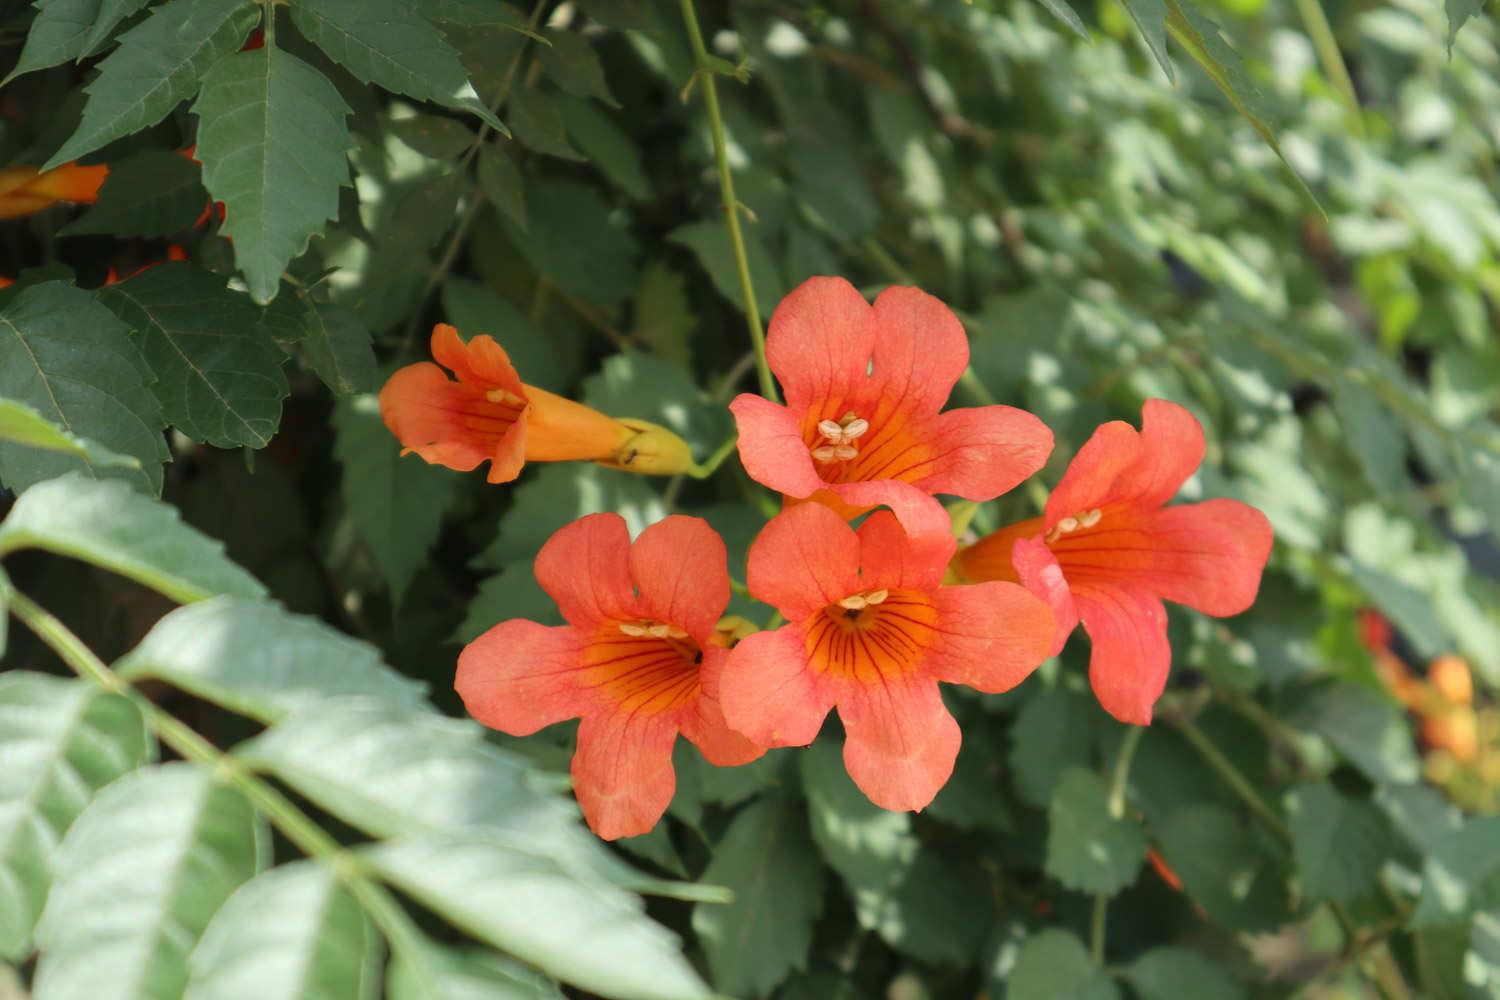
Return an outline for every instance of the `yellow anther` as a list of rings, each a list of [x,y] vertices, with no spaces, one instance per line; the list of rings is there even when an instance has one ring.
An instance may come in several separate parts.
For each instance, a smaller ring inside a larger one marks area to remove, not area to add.
[[[856,611],[864,609],[869,602],[866,596],[862,594],[854,594],[845,597],[837,602],[837,605],[847,610],[852,610]]]
[[[494,403],[517,407],[525,406],[525,401],[515,394],[503,388],[495,388],[486,392],[485,397],[487,401]]]
[[[619,631],[627,636],[634,637],[645,637],[648,633],[646,627],[638,624],[622,622],[618,624]]]
[[[877,605],[882,603],[888,598],[889,594],[887,589],[879,589],[865,593],[865,599],[869,605]]]
[[[1092,509],[1078,519],[1078,526],[1081,528],[1090,528],[1097,524],[1102,516],[1102,510],[1098,509]]]

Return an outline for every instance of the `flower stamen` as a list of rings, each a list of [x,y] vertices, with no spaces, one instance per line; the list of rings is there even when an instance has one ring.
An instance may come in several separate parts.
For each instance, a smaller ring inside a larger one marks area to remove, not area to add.
[[[1083,529],[1091,528],[1100,522],[1102,515],[1102,509],[1094,508],[1075,515],[1062,518],[1045,536],[1045,542],[1055,542],[1064,535]]]
[[[650,620],[642,620],[638,622],[618,622],[618,630],[625,635],[633,638],[648,637],[662,639],[682,639],[687,637],[686,631],[677,626]]]
[[[824,419],[817,425],[824,444],[811,450],[812,457],[819,462],[842,461],[852,460],[859,454],[854,442],[869,431],[870,423],[849,410],[838,420]]]

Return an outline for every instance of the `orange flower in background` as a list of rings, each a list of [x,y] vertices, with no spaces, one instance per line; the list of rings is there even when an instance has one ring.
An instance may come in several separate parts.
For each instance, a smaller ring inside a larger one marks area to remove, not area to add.
[[[740,459],[751,478],[793,500],[816,499],[849,518],[878,505],[890,506],[910,534],[949,533],[949,520],[932,494],[952,494],[972,500],[990,500],[1010,490],[1042,467],[1052,449],[1052,434],[1038,418],[1024,410],[998,405],[941,411],[969,361],[968,339],[957,317],[940,300],[914,287],[887,287],[871,305],[847,280],[835,277],[813,277],[786,296],[772,314],[766,341],[767,360],[786,394],[785,407],[753,394],[740,394],[729,406],[736,419]]]
[[[566,719],[581,717],[572,771],[576,796],[592,830],[607,839],[645,834],[666,810],[676,786],[671,754],[679,731],[715,766],[743,765],[764,752],[726,725],[717,698],[718,676],[728,655],[717,627],[730,593],[724,541],[701,519],[674,515],[648,528],[632,544],[622,517],[608,513],[587,516],[559,530],[542,548],[535,562],[536,579],[556,602],[568,624],[557,628],[519,619],[501,622],[464,648],[459,657],[455,686],[471,715],[488,726],[519,737]]]
[[[1048,606],[1021,587],[1011,583],[941,586],[954,541],[943,552],[911,540],[890,511],[876,511],[855,531],[835,512],[820,504],[800,504],[773,518],[750,547],[747,582],[751,595],[776,607],[790,623],[778,629],[748,635],[735,647],[719,681],[719,695],[728,723],[758,745],[795,746],[812,743],[830,709],[837,706],[846,734],[843,757],[850,776],[873,803],[891,810],[925,808],[951,774],[961,741],[958,726],[943,704],[937,682],[960,684],[988,693],[1004,692],[1024,680],[1048,653],[1054,624]]]
[[[0,219],[16,218],[37,212],[59,202],[93,203],[109,172],[107,165],[84,166],[74,163],[69,163],[41,173],[36,166],[24,165],[0,169]]]
[[[407,452],[415,452],[427,462],[466,472],[489,460],[488,482],[499,483],[514,481],[526,461],[589,460],[635,473],[672,475],[683,471],[692,463],[687,445],[669,431],[641,420],[613,418],[576,402],[522,383],[503,348],[489,335],[478,335],[466,344],[450,324],[435,325],[430,348],[437,363],[422,362],[399,369],[388,380],[379,395],[382,419]]]
[[[1118,420],[1102,425],[1080,450],[1046,503],[1044,516],[1007,527],[958,553],[952,568],[964,580],[1019,580],[1050,603],[1059,624],[1053,651],[1057,653],[1080,620],[1091,641],[1090,682],[1103,708],[1123,722],[1147,725],[1168,677],[1171,657],[1163,599],[1218,617],[1241,613],[1253,603],[1273,542],[1271,526],[1261,511],[1235,500],[1221,499],[1164,507],[1201,462],[1205,445],[1201,425],[1185,408],[1158,398],[1145,402],[1141,432]]]

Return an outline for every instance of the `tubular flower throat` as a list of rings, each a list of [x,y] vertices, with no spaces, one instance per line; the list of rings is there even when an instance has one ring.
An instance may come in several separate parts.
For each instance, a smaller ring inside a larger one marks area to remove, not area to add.
[[[739,433],[738,448],[743,465],[753,479],[793,500],[815,499],[850,517],[876,506],[890,505],[910,534],[947,533],[950,524],[931,495],[941,493],[986,501],[1006,492],[1041,468],[1052,449],[1052,433],[1031,413],[1001,405],[941,411],[969,359],[968,341],[959,320],[940,300],[913,287],[887,287],[871,306],[849,282],[837,277],[813,277],[789,294],[771,316],[766,344],[767,360],[786,394],[786,407],[747,393],[731,402]]]
[[[1046,656],[1054,627],[1048,606],[1016,584],[995,582],[966,586],[940,586],[954,544],[950,535],[946,551],[910,539],[892,512],[876,511],[855,532],[837,513],[820,504],[800,504],[781,512],[759,535],[750,549],[747,582],[752,595],[778,608],[790,623],[776,630],[748,634],[732,651],[719,683],[719,695],[728,724],[759,745],[790,746],[811,744],[830,709],[836,706],[846,732],[844,759],[850,776],[875,804],[894,810],[923,809],[951,775],[960,742],[959,727],[943,705],[937,682],[960,683],[984,692],[1004,692],[1022,681]]]
[[[437,363],[423,362],[401,368],[388,379],[379,396],[383,421],[403,446],[403,454],[414,452],[427,462],[466,472],[489,460],[489,483],[513,482],[526,461],[585,460],[636,473],[673,475],[692,464],[688,446],[672,432],[642,420],[614,418],[544,390],[522,384],[504,349],[489,335],[478,335],[466,344],[452,325],[437,323],[432,332],[431,351]],[[444,367],[457,377],[450,380]]]
[[[589,515],[559,530],[542,548],[535,562],[536,579],[556,602],[568,624],[554,628],[518,618],[498,624],[465,647],[459,656],[455,686],[470,714],[485,725],[516,736],[526,736],[549,724],[581,717],[572,771],[575,792],[589,826],[602,838],[612,839],[646,833],[656,824],[672,798],[676,782],[671,757],[679,731],[715,766],[739,765],[759,757],[764,751],[725,725],[716,689],[728,653],[718,620],[730,597],[725,548],[719,536],[701,519],[674,515],[646,529],[633,544],[619,514]]]
[[[1216,616],[1236,615],[1252,605],[1273,543],[1271,525],[1259,510],[1228,498],[1164,507],[1201,463],[1204,451],[1203,428],[1185,408],[1158,398],[1145,402],[1141,432],[1118,420],[1102,425],[1080,450],[1046,503],[1044,516],[1006,527],[959,552],[952,566],[961,580],[1018,580],[1051,604],[1058,626],[1053,652],[1058,652],[1080,620],[1091,641],[1090,682],[1102,706],[1120,721],[1146,725],[1171,669],[1164,599]]]
[[[94,203],[109,172],[107,165],[85,166],[69,162],[44,173],[34,166],[24,165],[0,169],[0,219],[16,218],[38,212],[58,202]]]

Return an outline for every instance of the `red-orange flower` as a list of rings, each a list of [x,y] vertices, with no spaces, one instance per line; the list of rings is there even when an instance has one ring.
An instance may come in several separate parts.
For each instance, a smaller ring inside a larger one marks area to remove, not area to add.
[[[407,452],[415,452],[427,462],[466,472],[489,460],[488,482],[499,483],[514,481],[526,461],[589,460],[632,471],[654,474],[676,474],[691,462],[686,444],[670,432],[642,421],[617,419],[544,390],[522,384],[504,349],[488,335],[478,335],[466,344],[453,326],[438,323],[432,331],[431,352],[438,363],[424,362],[400,368],[389,379],[379,394],[382,419]],[[452,371],[457,380],[450,379],[444,369]]]
[[[848,517],[879,505],[890,506],[911,533],[947,532],[948,521],[930,495],[952,494],[974,500],[992,500],[1042,468],[1052,448],[1052,434],[1038,418],[1025,411],[1001,405],[941,411],[970,358],[967,339],[959,321],[941,301],[914,287],[887,287],[871,305],[843,278],[814,276],[784,298],[770,320],[765,353],[785,393],[786,407],[747,393],[730,403],[738,426],[740,460],[752,478],[792,499],[816,498]]]
[[[0,169],[0,219],[14,218],[38,212],[58,202],[94,203],[109,171],[107,165],[85,166],[69,162],[44,173],[34,166],[24,165]]]
[[[851,777],[875,804],[894,810],[922,809],[950,776],[960,744],[959,727],[943,705],[937,681],[961,684],[990,693],[1008,690],[1026,677],[1046,656],[1052,633],[1052,616],[1045,604],[1014,583],[940,586],[953,546],[951,535],[946,551],[912,543],[890,511],[876,511],[855,531],[836,513],[820,504],[801,504],[775,516],[750,547],[747,582],[752,595],[778,608],[790,623],[777,630],[749,635],[734,648],[718,685],[728,724],[757,743],[775,746],[806,745],[814,740],[830,708],[836,706],[846,732],[844,759]]]
[[[623,518],[610,513],[587,516],[559,530],[542,548],[535,562],[535,577],[556,602],[568,624],[555,628],[520,619],[501,622],[464,648],[459,657],[455,686],[471,715],[487,726],[521,737],[557,722],[581,716],[572,770],[575,792],[591,829],[606,839],[643,834],[654,826],[670,802],[676,785],[671,755],[679,731],[715,766],[742,765],[764,752],[725,725],[715,688],[727,654],[714,629],[729,599],[725,545],[702,519],[674,515],[646,529],[632,545]]]
[[[1170,670],[1164,599],[1216,616],[1235,615],[1252,605],[1273,542],[1271,526],[1261,511],[1235,500],[1223,499],[1164,507],[1201,462],[1205,446],[1201,426],[1185,408],[1159,398],[1145,402],[1141,432],[1118,420],[1102,425],[1080,450],[1046,503],[1045,515],[1005,528],[957,554],[953,570],[966,580],[1019,580],[1051,604],[1059,626],[1053,652],[1059,650],[1080,619],[1092,642],[1089,680],[1102,706],[1121,721],[1147,725]]]

